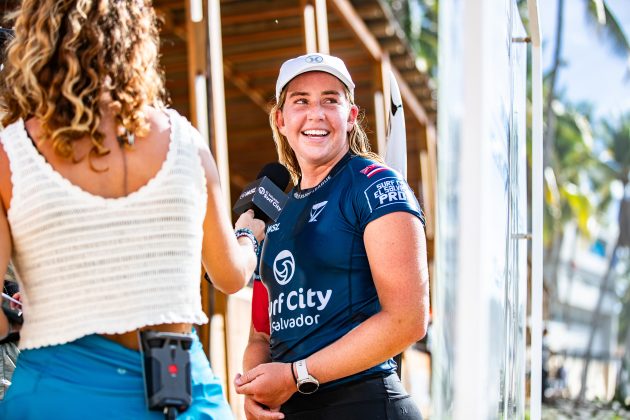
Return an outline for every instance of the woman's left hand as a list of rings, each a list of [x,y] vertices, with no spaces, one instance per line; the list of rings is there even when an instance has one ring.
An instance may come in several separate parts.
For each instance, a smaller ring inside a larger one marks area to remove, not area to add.
[[[281,407],[273,408],[269,408],[263,405],[258,403],[251,398],[251,396],[246,395],[244,403],[244,409],[247,420],[280,420],[284,419],[284,414],[279,411]]]
[[[279,407],[291,397],[297,390],[291,370],[291,363],[285,363],[273,362],[259,365],[252,369],[242,375],[238,374],[234,381],[236,392],[250,396],[253,400],[268,407]]]

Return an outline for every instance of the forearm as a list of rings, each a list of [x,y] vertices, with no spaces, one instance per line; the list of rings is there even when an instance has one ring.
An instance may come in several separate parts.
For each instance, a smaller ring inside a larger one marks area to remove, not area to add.
[[[218,289],[227,294],[232,294],[243,288],[251,277],[256,267],[257,260],[253,242],[247,237],[236,238],[234,229],[223,201],[223,197],[215,164],[208,150],[204,150],[200,155],[206,171],[208,198],[203,226],[202,260],[205,268],[213,283]],[[264,238],[265,225],[263,221],[254,218],[254,212],[250,210],[243,213],[236,222],[236,228],[246,228],[250,230],[257,241],[261,242]]]
[[[236,391],[240,394],[244,394],[249,401],[246,401],[246,410],[250,410],[252,416],[256,412],[266,418],[270,411],[274,412],[297,391],[294,380],[294,376],[291,372],[291,363],[271,362],[269,346],[269,335],[257,332],[252,328],[248,345],[245,351],[243,363],[243,373],[235,378]],[[280,418],[272,414],[272,418]]]
[[[423,310],[415,316],[403,316],[382,311],[369,318],[360,325],[335,342],[308,357],[306,361],[309,372],[321,383],[329,382],[338,379],[363,371],[379,364],[401,352],[426,334],[427,322],[427,312]]]
[[[214,286],[225,294],[231,294],[237,292],[245,286],[251,277],[255,269],[257,260],[253,248],[252,242],[247,237],[242,237],[236,240],[237,244],[231,250],[221,256],[211,244],[204,246],[203,257],[204,266],[209,275]],[[228,243],[223,246],[229,246]]]
[[[261,364],[270,362],[271,360],[269,346],[269,342],[261,337],[262,338],[254,337],[256,338],[251,338],[245,350],[243,360],[243,370],[246,372]]]

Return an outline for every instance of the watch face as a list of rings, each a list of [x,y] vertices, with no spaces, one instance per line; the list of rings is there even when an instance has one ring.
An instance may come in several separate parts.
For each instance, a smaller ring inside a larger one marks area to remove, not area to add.
[[[317,390],[319,386],[317,382],[307,381],[303,381],[305,382],[300,382],[298,386],[298,391],[301,393],[305,394],[309,394],[313,393]]]

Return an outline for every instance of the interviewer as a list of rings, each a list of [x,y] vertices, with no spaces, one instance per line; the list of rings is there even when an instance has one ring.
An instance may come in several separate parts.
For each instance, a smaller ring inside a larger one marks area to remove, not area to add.
[[[136,331],[146,329],[190,334],[192,325],[209,321],[201,309],[200,274],[202,261],[216,287],[229,294],[245,286],[256,265],[255,248],[264,235],[264,224],[247,211],[236,223],[240,237],[235,236],[223,201],[216,166],[206,143],[186,119],[162,104],[163,82],[158,66],[158,38],[155,13],[150,0],[105,1],[65,0],[24,0],[15,17],[15,38],[9,45],[0,91],[0,108],[5,128],[0,135],[0,274],[4,273],[11,255],[19,278],[24,317],[20,345],[22,350],[9,392],[0,407],[0,418],[44,418],[55,414],[63,418],[163,418],[162,413],[146,411],[141,362]],[[182,418],[229,418],[231,414],[196,336],[191,352],[193,402]],[[7,335],[7,320],[0,314],[0,337]]]

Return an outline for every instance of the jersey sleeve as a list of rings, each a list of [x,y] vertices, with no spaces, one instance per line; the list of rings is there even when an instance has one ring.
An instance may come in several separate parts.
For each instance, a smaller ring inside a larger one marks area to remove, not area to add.
[[[270,322],[268,310],[269,301],[268,292],[265,286],[260,279],[255,279],[253,285],[252,308],[252,321],[255,331],[270,334]]]
[[[358,218],[359,227],[363,230],[372,221],[387,214],[401,211],[410,213],[419,218],[424,226],[425,222],[424,214],[412,190],[400,174],[383,164],[377,163],[369,163],[355,174],[355,180],[353,187],[353,205]]]

